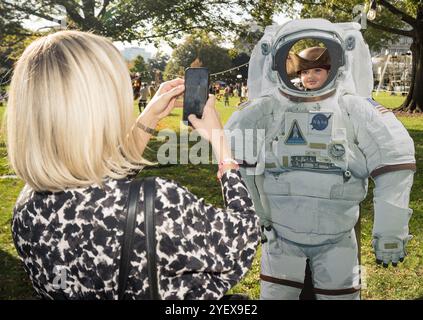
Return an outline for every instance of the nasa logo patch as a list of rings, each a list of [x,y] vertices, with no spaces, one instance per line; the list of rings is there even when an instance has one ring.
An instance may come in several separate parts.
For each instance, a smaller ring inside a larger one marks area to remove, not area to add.
[[[329,123],[329,118],[330,120],[331,116],[330,114],[328,117],[321,113],[318,113],[313,117],[311,122],[312,130],[314,129],[320,131],[326,129]]]

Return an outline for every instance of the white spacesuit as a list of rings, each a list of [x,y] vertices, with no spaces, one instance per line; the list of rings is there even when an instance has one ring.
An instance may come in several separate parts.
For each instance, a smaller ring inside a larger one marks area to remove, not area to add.
[[[251,193],[263,227],[263,240],[261,270],[261,299],[298,299],[304,280],[306,260],[310,265],[315,293],[318,299],[359,299],[360,273],[354,228],[359,216],[359,204],[366,196],[369,176],[375,179],[373,245],[378,263],[395,265],[406,256],[405,247],[409,237],[408,223],[413,211],[407,207],[415,169],[414,144],[407,131],[391,112],[370,99],[373,82],[370,54],[356,23],[334,24],[322,19],[292,20],[281,26],[268,26],[263,37],[253,51],[250,62],[248,85],[251,99],[232,115],[225,127],[235,157],[241,164],[241,172]],[[303,38],[318,40],[326,46],[330,56],[331,66],[328,78],[323,87],[314,91],[299,90],[291,81],[286,71],[286,60],[294,43]]]

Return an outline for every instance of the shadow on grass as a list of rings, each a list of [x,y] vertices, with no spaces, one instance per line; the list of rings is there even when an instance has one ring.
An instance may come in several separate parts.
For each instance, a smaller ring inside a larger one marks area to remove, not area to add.
[[[27,300],[31,300],[38,299],[36,294],[32,287],[31,283],[28,276],[25,271],[20,260],[9,253],[2,250],[0,250],[0,300],[13,300],[17,299],[20,300],[24,299]]]
[[[409,129],[406,130],[410,133],[409,134],[414,138],[412,139],[419,138],[423,138],[423,130]],[[423,122],[423,118],[422,116],[422,120]]]

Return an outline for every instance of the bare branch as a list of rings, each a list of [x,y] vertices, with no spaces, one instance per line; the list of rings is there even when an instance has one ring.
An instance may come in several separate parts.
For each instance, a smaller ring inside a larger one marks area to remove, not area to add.
[[[144,41],[150,39],[159,38],[164,37],[182,32],[184,32],[196,29],[204,29],[204,27],[198,26],[191,26],[193,27],[182,28],[175,30],[171,32],[162,33],[154,35],[144,36],[143,36],[138,40],[140,41]]]
[[[61,5],[66,8],[66,12],[72,20],[76,23],[80,25],[84,25],[84,20],[78,12],[78,7],[81,8],[79,4],[77,2],[64,0],[55,0],[56,3]]]
[[[98,18],[102,18],[106,11],[108,4],[109,6],[110,0],[104,0],[103,5],[98,15],[97,16]]]
[[[387,9],[393,14],[396,16],[398,16],[401,20],[414,27],[415,29],[417,26],[417,20],[411,16],[397,8],[386,0],[379,0],[379,3],[385,7]]]
[[[56,22],[56,20],[52,17],[39,11],[35,8],[33,9],[29,7],[25,6],[21,6],[16,4],[3,1],[4,6],[8,6],[17,10],[21,12],[23,12],[27,14],[37,16],[37,17],[45,19],[49,21]]]
[[[352,12],[346,9],[341,7],[342,6],[339,6],[334,3],[332,3],[331,6],[333,9],[343,12],[347,14],[352,14]]]
[[[379,30],[392,33],[395,34],[413,38],[414,36],[414,30],[408,30],[410,31],[395,28],[384,26],[378,24],[372,21],[368,20],[367,19],[367,24],[372,27]]]
[[[85,18],[89,18],[88,17],[92,18],[96,15],[94,15],[95,7],[95,1],[93,0],[82,0],[82,6]]]

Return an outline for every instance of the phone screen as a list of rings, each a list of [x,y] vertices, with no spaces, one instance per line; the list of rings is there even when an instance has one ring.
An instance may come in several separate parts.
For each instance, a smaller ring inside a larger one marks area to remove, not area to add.
[[[183,121],[187,122],[191,127],[191,124],[188,120],[188,115],[193,114],[200,118],[202,117],[203,110],[208,98],[209,84],[209,72],[207,68],[187,68],[185,72],[185,87],[183,109]]]

